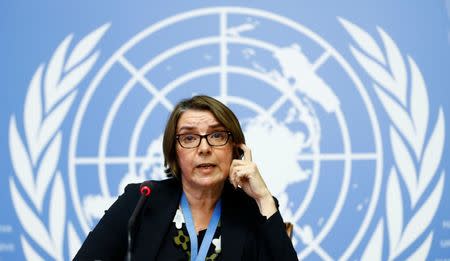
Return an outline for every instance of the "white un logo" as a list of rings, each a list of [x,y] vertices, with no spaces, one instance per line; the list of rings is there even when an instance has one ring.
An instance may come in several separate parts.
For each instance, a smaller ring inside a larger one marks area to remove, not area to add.
[[[378,124],[371,101],[353,69],[331,46],[315,33],[292,20],[267,12],[241,8],[211,8],[188,12],[163,20],[139,33],[120,48],[99,71],[83,97],[76,115],[70,140],[69,157],[69,179],[71,195],[80,224],[86,234],[96,223],[108,206],[123,190],[125,184],[151,178],[164,178],[161,148],[161,137],[168,114],[180,99],[197,94],[206,94],[219,98],[235,111],[242,124],[255,159],[272,191],[280,201],[280,208],[285,219],[295,224],[293,241],[300,258],[319,256],[326,259],[347,259],[359,245],[372,219],[380,192],[382,171],[382,146]]]

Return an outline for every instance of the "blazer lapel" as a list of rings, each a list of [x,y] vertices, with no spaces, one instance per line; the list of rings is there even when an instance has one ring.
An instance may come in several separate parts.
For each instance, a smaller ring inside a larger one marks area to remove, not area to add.
[[[174,178],[159,182],[154,182],[154,186],[152,194],[147,202],[141,217],[141,224],[135,238],[135,249],[134,256],[136,260],[155,260],[161,244],[165,237],[178,207],[181,194],[181,185],[177,179]]]
[[[228,182],[225,182],[224,192],[222,200],[222,237],[221,239],[223,260],[241,260],[244,249],[245,242],[248,231],[248,227],[244,224],[248,224],[245,221],[248,217],[244,208],[243,210],[240,200],[236,196],[237,194]]]
[[[151,195],[145,206],[141,215],[140,225],[134,239],[135,244],[134,255],[135,260],[155,260],[160,247],[166,235],[178,207],[182,191],[180,182],[176,179],[170,179],[160,182],[156,182]],[[226,181],[222,201],[222,214],[221,218],[222,226],[222,249],[223,260],[240,260],[243,254],[245,242],[248,231],[249,219],[249,213],[238,194],[230,184]]]

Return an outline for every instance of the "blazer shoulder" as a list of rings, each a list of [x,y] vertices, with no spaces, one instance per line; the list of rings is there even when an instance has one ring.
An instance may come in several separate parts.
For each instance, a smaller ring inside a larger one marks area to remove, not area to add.
[[[130,194],[139,195],[137,196],[138,198],[140,194],[139,190],[143,183],[148,183],[152,191],[153,190],[167,189],[171,187],[177,186],[179,183],[178,179],[174,178],[167,178],[169,179],[159,180],[147,180],[140,183],[131,183],[127,185],[126,186],[124,190],[124,194]]]

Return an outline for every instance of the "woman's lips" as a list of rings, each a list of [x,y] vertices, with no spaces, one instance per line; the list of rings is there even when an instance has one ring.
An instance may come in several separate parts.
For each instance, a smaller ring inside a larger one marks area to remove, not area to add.
[[[209,163],[204,163],[197,165],[197,168],[203,168],[207,169],[208,168],[212,168],[216,166],[215,164]]]
[[[209,173],[213,171],[216,165],[217,164],[207,163],[203,163],[198,165],[197,164],[197,169],[202,172],[206,174],[207,173]]]

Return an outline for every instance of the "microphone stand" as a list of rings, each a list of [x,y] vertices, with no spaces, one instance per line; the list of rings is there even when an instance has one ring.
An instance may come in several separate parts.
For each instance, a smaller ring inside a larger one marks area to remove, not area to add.
[[[128,245],[126,259],[127,261],[131,261],[132,259],[132,250],[133,246],[132,237],[132,232],[134,229],[136,221],[137,216],[138,216],[144,204],[148,198],[151,192],[150,184],[151,182],[150,181],[146,181],[141,184],[140,189],[140,193],[141,195],[137,204],[128,222],[128,230],[127,237]]]

